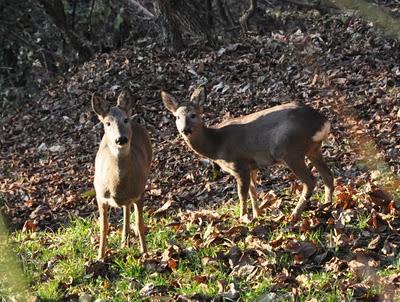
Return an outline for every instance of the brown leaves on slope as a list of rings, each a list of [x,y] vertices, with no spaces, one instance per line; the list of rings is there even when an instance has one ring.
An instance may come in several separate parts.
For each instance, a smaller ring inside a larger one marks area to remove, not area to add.
[[[399,126],[400,92],[399,46],[397,41],[385,37],[369,24],[353,16],[321,16],[311,13],[304,18],[292,20],[282,32],[248,38],[213,49],[195,46],[175,56],[168,56],[163,49],[154,44],[99,55],[70,74],[55,80],[54,84],[14,112],[4,115],[1,126],[0,189],[2,209],[13,225],[31,231],[64,224],[71,215],[87,216],[97,212],[92,191],[93,160],[101,135],[101,126],[89,107],[90,94],[97,91],[111,101],[123,87],[129,87],[137,99],[135,110],[136,118],[146,124],[151,136],[155,155],[145,204],[150,215],[160,217],[183,210],[211,209],[228,200],[237,198],[234,182],[230,177],[213,169],[209,162],[192,154],[177,135],[172,118],[162,107],[159,95],[161,89],[172,91],[182,98],[198,84],[206,83],[208,98],[205,108],[205,121],[211,125],[229,116],[238,116],[294,99],[309,104],[325,113],[332,121],[332,134],[325,146],[324,153],[337,178],[336,203],[319,207],[312,206],[307,217],[290,231],[299,232],[300,238],[282,237],[270,240],[269,233],[283,225],[284,213],[297,197],[295,183],[291,187],[294,194],[288,197],[283,193],[295,181],[284,168],[274,169],[261,175],[260,190],[265,192],[265,210],[271,223],[259,222],[258,226],[223,226],[224,218],[211,212],[190,212],[178,218],[169,227],[184,231],[188,222],[199,227],[190,239],[195,248],[219,246],[223,249],[216,259],[204,259],[209,266],[218,261],[224,262],[227,270],[242,278],[270,274],[275,280],[294,287],[307,283],[299,277],[301,268],[323,269],[337,273],[353,270],[357,276],[358,268],[367,265],[357,257],[356,248],[368,249],[379,255],[379,267],[383,267],[398,254],[400,241],[397,235],[400,226],[398,195],[381,186],[388,174],[398,175],[400,170],[400,130]],[[155,255],[143,265],[150,270],[173,271],[187,251],[181,247],[165,254]],[[342,287],[352,288],[361,298],[370,285],[357,280]],[[291,261],[286,272],[268,258],[288,256]],[[324,236],[324,243],[306,238],[311,231],[320,231]],[[331,255],[337,249],[347,255],[341,258]],[[369,166],[359,159],[369,157],[374,161]],[[166,290],[149,286],[148,292]],[[204,276],[197,276],[198,283],[204,283]],[[239,243],[246,243],[247,249],[238,248]],[[230,292],[226,285],[220,292]],[[398,280],[393,277],[393,284],[398,285]],[[369,148],[371,142],[377,147]]]
[[[87,215],[96,210],[93,203],[88,206],[82,195],[92,189],[93,160],[100,136],[101,128],[89,105],[90,94],[97,90],[111,100],[122,87],[130,87],[137,99],[135,112],[140,120],[145,122],[151,134],[155,152],[151,188],[147,204],[157,207],[164,203],[164,195],[188,208],[213,205],[236,193],[231,180],[218,178],[210,182],[208,163],[191,154],[176,135],[172,119],[163,109],[159,97],[160,88],[186,95],[188,90],[206,81],[209,96],[205,111],[206,119],[216,123],[229,114],[235,116],[248,113],[292,99],[310,103],[329,115],[333,121],[333,134],[326,148],[327,158],[336,165],[337,174],[346,180],[360,175],[360,170],[354,166],[358,156],[349,149],[350,129],[344,128],[338,111],[334,116],[335,90],[340,90],[345,102],[354,106],[359,121],[385,152],[385,158],[395,173],[399,171],[399,165],[396,161],[400,151],[398,124],[396,114],[399,109],[399,94],[396,87],[400,74],[394,65],[399,55],[396,42],[383,37],[366,24],[353,17],[345,24],[332,16],[327,23],[313,14],[301,21],[307,24],[306,31],[291,27],[282,35],[259,36],[215,49],[194,47],[174,57],[167,57],[163,49],[155,45],[98,55],[94,60],[83,65],[74,73],[62,78],[14,115],[6,116],[3,127],[1,164],[5,167],[1,175],[4,199],[8,205],[4,209],[15,225],[22,225],[33,209],[23,204],[30,199],[36,206],[45,202],[50,210],[41,224],[50,225],[66,216],[64,210],[79,209],[76,214]],[[261,184],[265,186],[267,180],[279,191],[285,171],[279,170],[271,175],[263,175]],[[298,39],[307,42],[300,48],[297,43]]]

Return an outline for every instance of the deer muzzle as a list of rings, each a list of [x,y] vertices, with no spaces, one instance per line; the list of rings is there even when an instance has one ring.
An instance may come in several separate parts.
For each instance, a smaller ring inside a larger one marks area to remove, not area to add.
[[[126,144],[128,141],[127,137],[123,136],[122,136],[118,138],[117,138],[115,142],[116,144],[121,146]]]

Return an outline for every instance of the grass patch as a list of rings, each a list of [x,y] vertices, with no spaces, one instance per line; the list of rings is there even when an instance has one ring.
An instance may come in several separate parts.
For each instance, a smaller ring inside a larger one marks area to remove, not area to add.
[[[85,274],[84,265],[86,261],[92,261],[95,257],[95,252],[89,239],[93,228],[92,220],[74,219],[69,227],[62,228],[54,232],[47,232],[25,233],[19,232],[15,234],[16,252],[20,255],[25,273],[30,281],[33,288],[41,299],[55,301],[62,298],[65,291],[63,288],[72,284],[78,284],[85,282],[84,277]]]
[[[38,297],[40,301],[53,301],[85,299],[92,301],[142,301],[153,295],[168,300],[175,300],[179,297],[224,297],[231,300],[232,295],[241,301],[255,301],[273,298],[277,301],[308,301],[314,298],[320,301],[336,301],[351,300],[352,291],[341,292],[337,274],[324,271],[323,266],[316,265],[313,271],[296,268],[295,255],[285,251],[272,252],[267,249],[253,246],[254,241],[265,245],[277,239],[287,240],[310,241],[325,249],[329,249],[336,256],[340,256],[335,249],[327,247],[327,240],[333,230],[321,228],[302,233],[298,230],[290,230],[286,224],[281,224],[269,230],[270,221],[268,216],[247,225],[240,223],[238,217],[238,203],[228,204],[218,207],[217,212],[223,219],[217,219],[207,212],[191,213],[178,213],[170,217],[157,218],[145,216],[148,233],[146,237],[149,252],[146,256],[140,255],[136,236],[130,248],[120,248],[122,216],[117,226],[112,226],[108,244],[110,255],[105,264],[96,270],[97,245],[99,234],[97,222],[90,218],[72,218],[70,224],[54,232],[46,231],[31,233],[18,232],[11,234],[12,248],[19,257],[29,286],[29,292]],[[400,272],[400,261],[394,261],[391,265],[379,271],[379,275],[383,278]],[[297,280],[299,289],[295,299],[289,282],[282,286],[279,278],[288,274]],[[369,216],[360,216],[352,221],[353,225],[363,229]],[[266,231],[257,237],[251,231],[260,225],[266,225]],[[236,228],[238,233],[227,235],[223,233]],[[10,292],[0,291],[4,297],[10,297]],[[242,228],[249,229],[247,234],[239,233]],[[341,281],[350,280],[352,276],[343,276]],[[308,266],[314,263],[306,261]]]
[[[81,197],[84,199],[90,199],[95,197],[96,195],[96,193],[94,189],[86,191],[85,192],[81,194]]]

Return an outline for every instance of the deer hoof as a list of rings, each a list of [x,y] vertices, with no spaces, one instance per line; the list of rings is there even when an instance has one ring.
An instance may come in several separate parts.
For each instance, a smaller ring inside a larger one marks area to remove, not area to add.
[[[253,221],[249,218],[248,214],[245,214],[241,216],[239,220],[239,222],[247,224],[251,223]]]

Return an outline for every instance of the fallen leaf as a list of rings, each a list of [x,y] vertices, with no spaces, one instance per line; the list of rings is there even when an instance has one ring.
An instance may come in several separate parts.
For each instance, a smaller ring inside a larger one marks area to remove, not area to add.
[[[35,220],[26,220],[23,226],[23,227],[22,231],[25,232],[35,232],[37,228],[38,224]]]

